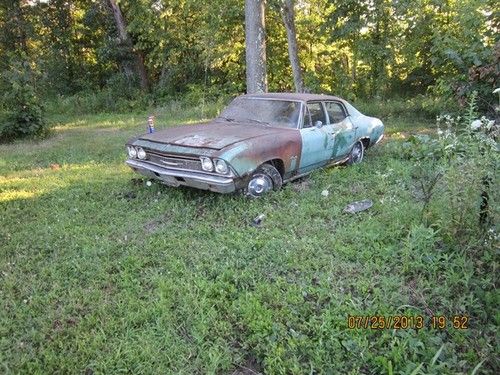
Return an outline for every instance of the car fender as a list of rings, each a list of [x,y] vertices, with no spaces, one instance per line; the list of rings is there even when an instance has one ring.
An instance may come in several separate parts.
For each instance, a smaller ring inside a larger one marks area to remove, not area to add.
[[[283,129],[283,132],[278,135],[257,137],[231,145],[220,154],[219,158],[228,162],[238,176],[243,177],[251,174],[261,165],[266,162],[274,160],[279,160],[283,163],[281,173],[285,178],[298,168],[300,164],[300,159],[302,144],[299,130],[293,129]]]

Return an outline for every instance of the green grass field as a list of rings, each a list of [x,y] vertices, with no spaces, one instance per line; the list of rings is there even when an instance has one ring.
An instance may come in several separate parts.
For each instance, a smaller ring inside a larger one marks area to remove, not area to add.
[[[432,131],[433,124],[401,119],[387,121],[387,142],[368,151],[362,165],[324,169],[256,201],[237,195],[222,195],[185,188],[174,189],[155,184],[149,187],[125,166],[125,140],[144,131],[147,113],[132,115],[52,116],[53,135],[44,141],[22,141],[0,147],[0,373],[53,373],[113,374],[117,373],[242,374],[266,373],[299,374],[484,374],[498,372],[498,295],[496,291],[496,260],[483,247],[486,240],[479,237],[475,248],[440,236],[439,231],[421,224],[422,202],[415,196],[410,161],[398,157],[395,148],[408,133]],[[423,316],[423,329],[348,329],[348,316]],[[157,128],[212,115],[194,110],[186,112],[170,109],[158,113]],[[375,204],[370,210],[353,215],[341,212],[347,203],[370,198]],[[452,316],[469,316],[469,329],[453,329]],[[431,328],[432,316],[447,316],[446,328]],[[258,214],[267,215],[259,228],[249,225]],[[320,193],[327,188],[327,198]]]

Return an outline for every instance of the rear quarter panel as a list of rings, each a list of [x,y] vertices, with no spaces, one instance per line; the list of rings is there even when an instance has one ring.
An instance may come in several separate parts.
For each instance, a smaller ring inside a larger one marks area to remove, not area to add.
[[[367,116],[361,113],[348,102],[344,102],[347,108],[352,122],[355,127],[357,127],[357,131],[356,135],[357,139],[366,138],[370,138],[370,145],[374,144],[384,132],[384,126],[381,120],[377,118],[373,117]]]

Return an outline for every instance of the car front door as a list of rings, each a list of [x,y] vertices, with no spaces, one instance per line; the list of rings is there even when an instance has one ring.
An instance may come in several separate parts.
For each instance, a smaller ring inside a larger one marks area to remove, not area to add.
[[[334,139],[332,136],[333,128],[329,126],[324,106],[322,102],[310,102],[305,105],[302,126],[300,130],[302,142],[301,158],[300,160],[299,173],[304,173],[327,163],[332,157],[334,146]]]
[[[334,139],[334,143],[332,155],[332,159],[336,160],[345,157],[351,150],[356,139],[356,130],[347,113],[343,105],[340,102],[330,101],[324,103],[326,112],[328,117],[328,125],[332,131],[332,136]]]

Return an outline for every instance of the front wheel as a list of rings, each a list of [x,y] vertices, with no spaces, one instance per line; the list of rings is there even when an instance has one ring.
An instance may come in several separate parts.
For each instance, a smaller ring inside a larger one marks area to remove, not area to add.
[[[361,162],[363,158],[364,154],[364,146],[362,142],[361,141],[357,141],[354,145],[349,155],[347,162],[348,165],[356,164]]]
[[[260,166],[252,175],[247,185],[246,189],[246,194],[250,196],[255,198],[260,197],[271,190],[277,190],[281,188],[283,182],[281,176],[279,172],[275,167],[267,163]]]

